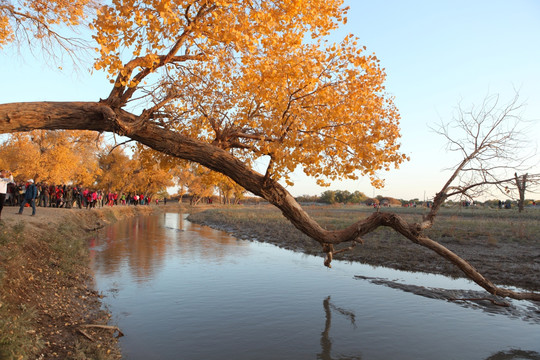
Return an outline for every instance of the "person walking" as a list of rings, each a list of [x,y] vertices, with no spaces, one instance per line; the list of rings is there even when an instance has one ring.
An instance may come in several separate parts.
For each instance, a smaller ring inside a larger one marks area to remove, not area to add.
[[[36,212],[36,207],[35,200],[37,196],[37,189],[34,183],[33,179],[31,179],[27,181],[25,194],[24,193],[24,198],[20,206],[19,211],[17,214],[22,215],[23,210],[26,203],[29,203],[32,207],[32,216],[34,216]]]
[[[8,185],[9,183],[13,183],[13,177],[10,171],[1,170],[0,173],[0,220],[1,218],[1,214],[4,204],[6,197]]]

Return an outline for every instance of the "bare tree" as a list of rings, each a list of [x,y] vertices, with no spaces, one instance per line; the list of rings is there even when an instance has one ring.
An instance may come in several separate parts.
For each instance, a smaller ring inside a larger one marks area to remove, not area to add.
[[[527,186],[527,180],[528,174],[526,174],[519,176],[518,176],[516,172],[514,175],[516,187],[517,187],[519,195],[518,206],[519,212],[522,212],[524,209],[525,193]]]
[[[462,158],[459,164],[452,168],[453,172],[446,189],[447,197],[458,196],[472,199],[483,195],[490,194],[497,190],[505,196],[518,199],[519,211],[523,211],[526,188],[528,184],[538,184],[539,174],[527,174],[518,176],[516,172],[524,172],[531,168],[528,164],[534,154],[533,149],[525,135],[526,131],[520,113],[524,106],[519,100],[517,91],[508,103],[500,105],[500,95],[489,95],[485,97],[481,105],[463,108],[460,104],[457,109],[457,114],[451,122],[441,124],[433,131],[447,139],[447,150],[451,152],[458,152]],[[517,195],[514,190],[517,189]]]
[[[447,139],[447,150],[451,152],[458,152],[462,160],[452,168],[453,173],[443,190],[448,197],[459,195],[471,198],[475,198],[486,193],[495,188],[506,192],[509,183],[514,183],[513,173],[527,168],[526,163],[531,157],[533,153],[528,153],[528,142],[525,137],[523,129],[519,127],[522,123],[520,113],[524,105],[518,102],[518,93],[505,105],[499,105],[499,95],[486,96],[481,105],[477,107],[473,105],[465,110],[460,104],[457,109],[457,114],[451,122],[441,124],[433,131]]]
[[[540,174],[531,174],[527,173],[523,175],[518,175],[516,172],[514,175],[514,185],[516,186],[518,193],[518,210],[520,213],[524,210],[525,202],[525,195],[526,191],[530,191],[531,187],[537,186],[540,182]],[[512,192],[509,188],[507,192]]]

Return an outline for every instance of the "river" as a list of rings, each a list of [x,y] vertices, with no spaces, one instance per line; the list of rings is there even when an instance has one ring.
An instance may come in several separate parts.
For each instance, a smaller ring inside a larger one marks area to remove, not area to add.
[[[90,243],[91,260],[96,280],[96,288],[105,295],[103,301],[113,316],[112,323],[119,326],[125,336],[119,339],[124,357],[130,360],[147,359],[259,359],[540,359],[540,305],[527,302],[510,302],[512,310],[498,310],[488,305],[435,299],[399,289],[400,285],[429,288],[480,290],[475,284],[442,276],[403,272],[360,264],[334,261],[332,269],[324,268],[322,258],[288,251],[269,244],[237,239],[223,232],[188,222],[185,214],[167,213],[159,215],[133,218],[106,227]]]

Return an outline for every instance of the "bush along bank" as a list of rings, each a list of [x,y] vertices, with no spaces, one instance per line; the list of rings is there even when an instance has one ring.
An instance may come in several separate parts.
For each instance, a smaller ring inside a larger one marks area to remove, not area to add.
[[[0,223],[0,359],[117,359],[121,357],[116,338],[121,334],[118,329],[108,324],[110,315],[101,308],[100,295],[92,288],[93,278],[89,268],[88,239],[97,235],[96,230],[123,218],[154,212],[156,207],[115,207],[91,210],[42,209],[36,217],[6,216],[5,208]]]

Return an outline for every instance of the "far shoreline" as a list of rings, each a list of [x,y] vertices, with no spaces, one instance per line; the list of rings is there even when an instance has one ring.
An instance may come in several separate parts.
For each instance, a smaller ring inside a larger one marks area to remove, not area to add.
[[[499,285],[515,287],[531,291],[540,291],[540,211],[535,211],[533,216],[518,216],[505,210],[486,212],[482,211],[472,212],[443,212],[431,232],[436,240],[468,261],[479,270],[490,280]],[[187,217],[190,221],[224,231],[238,238],[269,243],[285,249],[321,257],[321,266],[323,266],[323,254],[320,245],[303,234],[282,217],[277,209],[270,206],[237,206],[209,209],[193,212]],[[390,229],[382,228],[365,237],[363,245],[358,245],[354,250],[337,255],[334,259],[362,263],[374,266],[381,266],[399,270],[445,275],[454,278],[466,278],[463,273],[452,264],[430,251],[411,242]],[[326,206],[320,206],[307,209],[315,218],[320,217],[331,226],[351,222],[354,217],[367,216],[374,210],[368,207]],[[411,216],[416,216],[421,210],[390,208],[385,211],[411,212]],[[523,227],[531,228],[527,232],[523,231]]]

